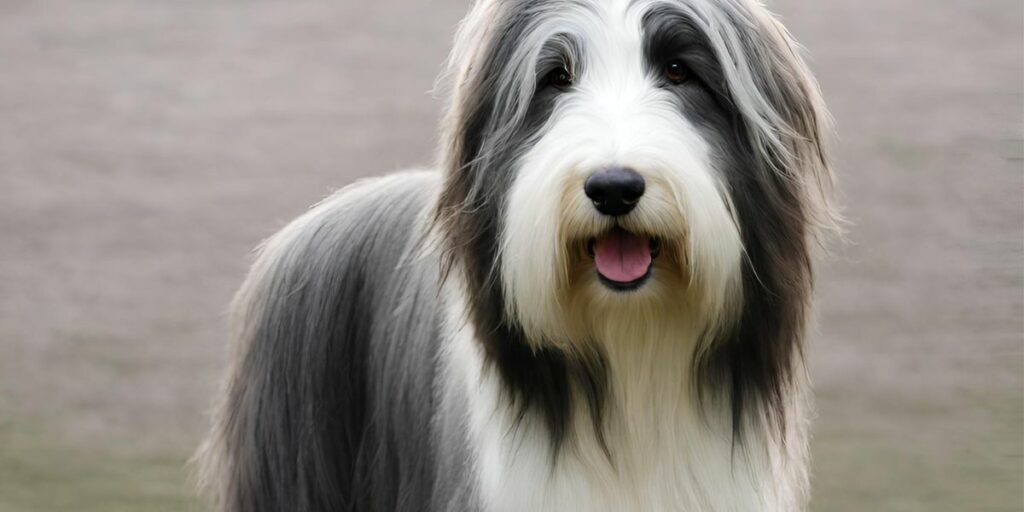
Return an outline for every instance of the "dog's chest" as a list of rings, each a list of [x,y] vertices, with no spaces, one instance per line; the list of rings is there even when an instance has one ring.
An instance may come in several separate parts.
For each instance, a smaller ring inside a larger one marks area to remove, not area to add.
[[[763,455],[768,447],[753,443],[737,451],[733,445],[731,424],[725,411],[697,411],[678,369],[686,366],[679,361],[681,355],[653,353],[638,359],[611,353],[614,362],[632,361],[614,367],[604,426],[608,456],[598,440],[588,411],[582,401],[572,415],[567,438],[554,457],[551,436],[545,424],[534,417],[519,418],[495,372],[485,370],[479,346],[465,330],[456,334],[447,353],[448,375],[468,419],[468,436],[475,465],[477,495],[485,511],[700,511],[781,511],[773,473]]]
[[[750,466],[733,464],[729,444],[686,422],[656,425],[642,421],[632,425],[636,430],[609,436],[608,445],[613,454],[611,462],[593,438],[581,432],[574,443],[563,450],[557,461],[553,461],[546,434],[525,430],[518,435],[484,435],[479,446],[482,493],[487,510],[504,511],[522,510],[541,511],[746,511],[763,510],[764,496],[759,496],[758,488],[763,486],[762,476],[752,472]]]

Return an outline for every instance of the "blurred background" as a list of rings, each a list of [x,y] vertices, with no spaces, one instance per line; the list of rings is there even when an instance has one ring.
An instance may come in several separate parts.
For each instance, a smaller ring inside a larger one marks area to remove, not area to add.
[[[251,248],[309,205],[355,179],[432,161],[440,101],[429,95],[466,0],[295,1],[105,0],[0,0],[0,511],[199,510],[183,466],[206,427],[205,412],[227,360],[224,311],[249,262]],[[769,3],[808,50],[837,123],[839,142],[835,154],[851,242],[820,267],[819,318],[810,353],[819,408],[814,443],[814,511],[1011,511],[1024,509],[1024,95],[1024,8],[1019,0],[776,0]]]

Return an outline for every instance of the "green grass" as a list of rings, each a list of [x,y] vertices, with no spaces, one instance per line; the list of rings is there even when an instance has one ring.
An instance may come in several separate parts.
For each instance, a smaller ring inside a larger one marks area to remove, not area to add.
[[[74,511],[78,512],[179,511],[200,510],[199,503],[190,496],[184,455],[120,455],[117,446],[74,446],[26,428],[0,427],[0,512],[29,512]]]
[[[968,400],[957,397],[961,412],[908,407],[903,411],[888,411],[883,416],[887,421],[860,422],[837,413],[832,416],[842,421],[818,422],[812,447],[814,473],[811,510],[817,512],[865,510],[864,504],[869,503],[886,512],[1018,512],[1024,509],[1024,472],[1021,465],[1024,446],[1020,430],[1024,406],[1015,392],[983,399]],[[972,412],[971,406],[986,411],[993,417],[972,421],[963,418]],[[822,404],[837,409],[839,404]]]

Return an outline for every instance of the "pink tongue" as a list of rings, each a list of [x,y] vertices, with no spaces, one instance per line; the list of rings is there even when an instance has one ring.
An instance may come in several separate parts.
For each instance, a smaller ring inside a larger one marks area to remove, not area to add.
[[[594,250],[596,267],[599,273],[607,279],[618,282],[626,283],[638,280],[648,272],[651,264],[651,256],[648,238],[638,236],[620,229],[616,229],[597,240]]]

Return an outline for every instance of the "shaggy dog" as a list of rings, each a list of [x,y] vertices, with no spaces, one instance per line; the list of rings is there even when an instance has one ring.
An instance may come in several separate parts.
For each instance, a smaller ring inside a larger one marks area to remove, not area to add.
[[[809,401],[802,345],[812,281],[811,249],[817,232],[834,220],[828,199],[831,175],[821,144],[828,122],[818,89],[787,32],[756,0],[478,0],[461,26],[444,78],[449,98],[438,168],[360,182],[336,193],[266,241],[234,304],[235,358],[210,438],[201,453],[205,481],[223,511],[471,510],[548,511],[798,511],[808,499],[807,428]]]

